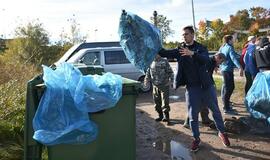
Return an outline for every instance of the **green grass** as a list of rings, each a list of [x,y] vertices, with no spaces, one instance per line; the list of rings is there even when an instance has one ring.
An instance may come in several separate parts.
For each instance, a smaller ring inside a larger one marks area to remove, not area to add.
[[[243,99],[245,95],[244,91],[245,83],[242,81],[235,80],[235,88],[233,93],[232,98],[238,100],[236,101],[241,100]],[[214,79],[216,85],[217,93],[219,96],[221,92],[222,83],[223,85],[222,78],[216,77]],[[240,96],[240,100],[239,98]]]

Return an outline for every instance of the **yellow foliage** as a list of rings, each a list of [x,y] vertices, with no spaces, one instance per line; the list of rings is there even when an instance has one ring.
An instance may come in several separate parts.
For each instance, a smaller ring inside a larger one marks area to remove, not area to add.
[[[211,26],[213,29],[214,30],[220,30],[221,31],[223,29],[224,25],[222,20],[220,19],[216,19],[211,22]]]
[[[201,20],[199,23],[199,31],[202,35],[205,34],[206,30],[206,23],[205,22]]]

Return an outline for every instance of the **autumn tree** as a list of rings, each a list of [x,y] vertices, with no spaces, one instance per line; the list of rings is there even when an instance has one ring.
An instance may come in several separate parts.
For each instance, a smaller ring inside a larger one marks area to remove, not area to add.
[[[260,28],[266,28],[270,26],[270,9],[268,10],[264,8],[260,7],[252,7],[250,10],[253,20],[254,19],[249,29],[249,30],[252,34],[256,34],[256,35],[260,34],[259,31]]]
[[[199,37],[205,40],[206,38],[207,40],[208,35],[208,31],[206,22],[202,20],[199,22],[198,34],[198,38]]]
[[[249,11],[251,12],[252,19],[253,18],[256,20],[261,19],[267,17],[268,11],[267,9],[260,7],[252,7],[252,9],[251,7]]]
[[[31,22],[29,22],[25,25],[20,26],[15,29],[15,38],[11,40],[9,40],[7,44],[7,48],[3,54],[4,57],[9,60],[16,63],[27,64],[32,64],[40,69],[41,68],[41,64],[50,65],[56,61],[59,56],[59,54],[58,54],[61,50],[61,46],[54,45],[50,44],[48,32],[44,29],[43,24],[38,21],[39,20],[35,20]]]
[[[221,19],[218,19],[214,20],[211,22],[212,36],[214,36],[218,38],[218,39],[222,39],[223,35],[224,37],[224,31],[223,33],[224,29],[224,24],[222,20]]]
[[[15,29],[15,38],[8,43],[7,46],[8,50],[6,51],[6,55],[7,54],[15,60],[17,60],[24,64],[29,63],[35,64],[36,65],[40,65],[47,56],[47,50],[46,50],[49,43],[49,41],[48,32],[43,28],[43,24],[37,21],[33,21],[28,23],[24,26],[20,26]]]
[[[243,31],[244,30],[248,30],[251,24],[252,20],[250,17],[250,15],[247,9],[243,9],[245,10],[239,10],[235,15],[231,15],[230,18],[230,20],[226,25],[233,30],[239,30]]]

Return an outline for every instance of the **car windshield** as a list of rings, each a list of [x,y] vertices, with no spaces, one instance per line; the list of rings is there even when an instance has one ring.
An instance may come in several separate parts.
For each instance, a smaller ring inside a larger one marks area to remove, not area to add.
[[[66,62],[71,55],[72,54],[73,54],[76,49],[77,49],[80,44],[76,44],[78,45],[75,45],[68,50],[64,55],[64,56],[59,59],[56,63],[59,64],[59,63]]]

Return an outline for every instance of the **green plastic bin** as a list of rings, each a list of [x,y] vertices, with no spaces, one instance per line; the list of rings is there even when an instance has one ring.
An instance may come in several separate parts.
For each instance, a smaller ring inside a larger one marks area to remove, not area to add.
[[[84,75],[93,74],[97,74],[101,75],[104,71],[104,68],[102,66],[98,65],[92,66],[94,65],[86,65],[82,63],[78,63],[73,65],[78,68],[82,73]]]
[[[136,160],[136,140],[135,111],[136,99],[138,92],[139,82],[124,78],[123,79],[123,85],[122,96],[118,103],[112,108],[95,113],[91,113],[91,119],[98,125],[99,131],[97,139],[88,144],[80,145],[64,144],[62,145],[46,146],[48,150],[48,159],[51,160],[119,160]],[[27,93],[26,115],[25,118],[25,143],[24,160],[41,160],[41,155],[43,146],[32,138],[34,132],[32,126],[32,120],[34,116],[44,89],[42,84],[42,80],[41,76],[38,76],[28,82]],[[101,67],[77,66],[84,74],[93,74],[97,73],[100,74],[104,71]]]

